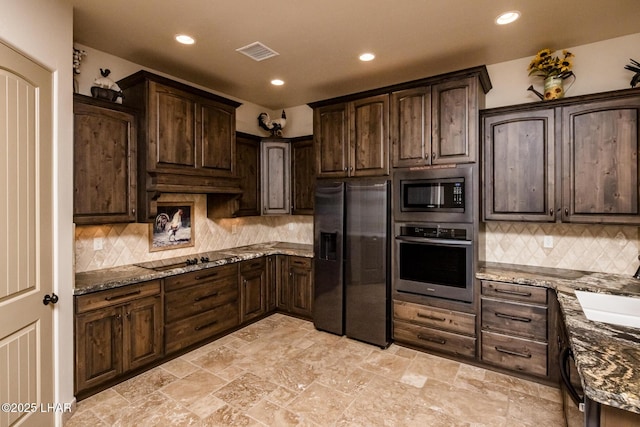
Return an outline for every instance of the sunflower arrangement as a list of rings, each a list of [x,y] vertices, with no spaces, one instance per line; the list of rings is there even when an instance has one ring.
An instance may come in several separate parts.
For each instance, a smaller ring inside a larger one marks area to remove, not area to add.
[[[530,63],[528,68],[529,76],[534,75],[542,76],[543,78],[554,77],[558,77],[564,79],[574,74],[572,70],[573,64],[572,58],[575,56],[570,52],[566,50],[562,50],[562,59],[558,56],[552,56],[553,53],[550,49],[546,48],[541,50],[540,50]]]

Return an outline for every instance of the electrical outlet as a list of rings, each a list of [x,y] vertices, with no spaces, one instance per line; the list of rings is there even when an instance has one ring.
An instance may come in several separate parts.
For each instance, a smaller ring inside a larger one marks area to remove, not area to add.
[[[236,233],[237,235],[237,224],[232,224],[231,227],[231,234],[235,235]]]
[[[545,235],[543,241],[543,247],[546,248],[553,248],[553,236]]]
[[[101,237],[95,237],[93,240],[93,247],[94,251],[104,250],[103,249],[103,238]]]
[[[289,231],[293,231],[294,229],[294,223],[288,223],[288,229]]]

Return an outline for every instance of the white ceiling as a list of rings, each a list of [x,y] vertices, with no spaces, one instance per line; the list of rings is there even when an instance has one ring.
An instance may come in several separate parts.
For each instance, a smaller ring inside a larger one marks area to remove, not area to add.
[[[484,64],[491,64],[534,55],[541,48],[561,49],[640,32],[640,3],[636,0],[319,0],[225,0],[70,0],[74,6],[74,41],[229,95],[273,109],[284,108]],[[234,50],[259,40],[279,53],[277,57],[257,62]],[[520,20],[508,26],[497,27],[493,21],[502,12],[515,9],[523,12]],[[181,46],[172,39],[179,33],[191,34],[198,41],[192,46]],[[363,63],[356,58],[367,50],[377,55],[373,62]],[[286,81],[285,86],[275,87],[269,83],[274,77]]]

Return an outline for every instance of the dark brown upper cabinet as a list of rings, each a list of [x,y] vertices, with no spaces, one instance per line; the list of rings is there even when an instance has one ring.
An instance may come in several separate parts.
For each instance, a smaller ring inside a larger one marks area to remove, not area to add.
[[[260,170],[260,137],[241,133],[237,133],[236,140],[237,171],[240,179],[240,186],[242,193],[238,200],[238,209],[234,216],[256,216],[260,215],[260,183],[261,179]]]
[[[134,111],[117,104],[75,94],[74,100],[74,222],[79,225],[130,222],[134,222],[136,218],[137,201],[136,197],[137,179],[137,119]]]
[[[551,102],[500,108],[483,111],[483,180],[484,220],[532,221],[619,224],[640,224],[640,176],[638,160],[639,141],[640,91],[633,89],[568,98]]]
[[[555,221],[555,155],[554,151],[555,133],[555,116],[554,109],[544,108],[522,112],[506,113],[494,116],[485,116],[483,125],[484,137],[483,153],[484,177],[484,220],[513,220],[551,222]]]
[[[292,178],[291,187],[291,198],[292,208],[291,213],[297,215],[312,215],[314,211],[315,165],[314,159],[313,136],[294,138],[291,141],[291,174]]]
[[[570,222],[601,223],[640,224],[638,149],[640,149],[638,135],[640,109],[640,95],[636,89],[635,96],[583,102],[562,107],[562,195],[563,201],[562,220]]]
[[[155,201],[160,193],[169,192],[237,195],[241,193],[236,170],[235,129],[235,109],[241,104],[143,70],[117,82],[124,92],[124,103],[140,109],[142,117],[139,135],[139,164],[140,182],[138,195],[140,201],[138,220],[145,221],[155,218]]]
[[[389,131],[389,98],[387,94],[364,98],[347,103],[341,103],[321,107],[314,110],[314,136],[316,148],[316,172],[318,177],[357,177],[389,175],[388,145]]]
[[[476,148],[478,144],[478,132],[479,128],[477,115],[479,104],[484,98],[482,93],[478,91],[479,86],[477,77],[468,77],[429,85],[397,91],[391,94],[391,121],[392,163],[393,167],[408,167],[443,164],[472,163],[476,161]]]

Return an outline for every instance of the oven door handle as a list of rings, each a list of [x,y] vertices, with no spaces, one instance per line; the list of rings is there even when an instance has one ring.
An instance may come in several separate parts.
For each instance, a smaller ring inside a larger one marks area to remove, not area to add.
[[[431,238],[417,237],[405,236],[400,236],[395,236],[396,241],[397,240],[408,242],[428,244],[444,245],[449,246],[471,246],[473,242],[469,240],[459,240],[451,239]]]

